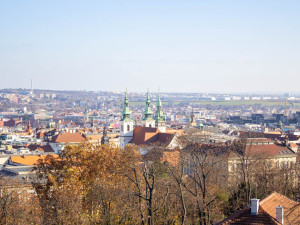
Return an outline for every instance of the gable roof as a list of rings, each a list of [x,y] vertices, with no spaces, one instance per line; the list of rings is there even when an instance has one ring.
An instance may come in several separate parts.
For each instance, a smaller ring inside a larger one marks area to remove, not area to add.
[[[250,147],[249,145],[249,149],[252,155],[253,154],[258,154],[263,153],[269,156],[280,155],[284,154],[295,155],[295,154],[292,150],[285,146],[278,144],[268,144],[266,145],[253,145]]]
[[[148,145],[156,143],[156,144],[168,146],[172,140],[175,135],[176,134],[168,133],[159,133],[161,132],[158,133],[150,138],[144,143],[147,145]]]
[[[42,138],[46,135],[44,133],[46,132],[40,131],[36,134],[37,139],[38,138]]]
[[[264,199],[260,202],[261,207],[271,216],[276,219],[276,211],[275,207],[279,206],[279,205],[284,207],[284,223],[287,224],[300,224],[300,205],[298,202],[294,201],[283,195],[276,192],[273,192],[273,193]]]
[[[289,141],[298,141],[300,137],[299,135],[288,134],[287,136],[282,136],[278,137],[278,140],[283,141],[287,138]]]
[[[275,225],[280,224],[275,220],[266,212],[264,210],[260,205],[258,212],[258,215],[251,215],[251,209],[249,208],[244,209],[235,213],[224,220],[216,224],[219,225],[235,224],[237,225],[241,224],[242,225],[248,225],[252,224],[259,225]]]
[[[85,140],[94,141],[98,141],[100,140],[101,142],[101,137],[102,139],[103,134],[95,133],[91,133],[93,134],[83,134],[83,136],[87,139]],[[119,136],[119,134],[117,133],[108,133],[107,136],[111,138],[115,138]]]
[[[134,128],[133,133],[133,137],[129,143],[135,144],[138,145],[148,145],[155,144],[168,146],[173,139],[175,137],[176,133],[161,133],[158,128],[142,127],[138,126]]]
[[[20,120],[11,119],[7,121],[4,121],[4,126],[11,127],[13,127],[22,123],[22,121]]]
[[[26,155],[22,156],[11,156],[10,161],[13,163],[15,163],[23,165],[31,166],[36,164],[37,163],[39,159],[43,159],[48,155]],[[55,154],[53,156],[54,158],[58,158],[59,156]]]
[[[247,141],[247,143],[255,145],[253,144],[257,143],[274,143],[274,140],[273,140],[269,138],[248,138]]]
[[[26,147],[31,151],[35,151],[35,150],[47,152],[54,152],[54,151],[50,145],[49,144],[45,145],[33,144],[31,144]]]
[[[141,145],[145,144],[145,142],[154,136],[159,132],[158,128],[154,128],[146,127],[136,126],[133,131],[133,138],[131,139],[129,143],[132,143],[137,145]]]
[[[182,129],[177,130],[173,129],[166,129],[166,132],[164,133],[174,133],[172,134],[179,133],[177,134],[182,135],[186,132]]]
[[[180,159],[180,152],[178,149],[174,150],[168,150],[160,148],[152,148],[143,155],[142,156],[142,160],[145,162],[153,161],[158,161],[163,162],[161,163],[167,162],[173,166],[177,165],[179,163]]]
[[[289,147],[298,147],[298,144],[294,143],[289,143]]]
[[[258,145],[252,144],[254,145],[247,145],[246,148],[246,154],[255,155],[275,156],[283,156],[283,155],[287,156],[287,155],[296,157],[296,153],[287,147],[281,144],[272,144]],[[231,157],[235,157],[235,154],[233,153],[230,154]]]
[[[276,207],[280,205],[284,207],[284,223],[288,225],[300,224],[300,205],[298,202],[294,201],[279,193],[274,192],[268,196],[259,203],[259,210],[257,216],[251,215],[251,209],[249,208],[239,211],[233,214],[227,218],[216,224],[220,225],[231,224],[280,224],[276,219]]]
[[[58,134],[52,137],[52,138],[51,142],[58,143],[78,143],[82,142],[86,140],[80,133],[62,133]]]

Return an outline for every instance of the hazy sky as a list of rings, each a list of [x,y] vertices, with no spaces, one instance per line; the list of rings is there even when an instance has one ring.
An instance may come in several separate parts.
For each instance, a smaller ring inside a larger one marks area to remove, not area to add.
[[[74,90],[100,90],[123,91],[127,87],[129,91],[146,91],[148,87],[152,91],[156,91],[159,85],[162,92],[299,92],[300,80],[300,1],[254,0],[224,0],[220,1],[206,0],[156,0],[117,1],[111,0],[80,1],[70,0],[41,0],[37,1],[27,0],[0,0],[0,88],[30,88],[30,79],[33,78],[34,88],[43,89]]]

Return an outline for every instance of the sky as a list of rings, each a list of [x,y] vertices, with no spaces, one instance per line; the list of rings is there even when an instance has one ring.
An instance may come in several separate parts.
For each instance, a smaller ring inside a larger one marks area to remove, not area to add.
[[[105,0],[44,0],[34,1],[0,0],[0,88],[30,88],[31,78],[35,89],[106,91],[123,91],[127,88],[129,92],[144,92],[148,89],[154,92],[160,87],[161,92],[254,93],[299,93],[300,73],[300,1],[278,0],[204,0],[129,0],[123,1]]]

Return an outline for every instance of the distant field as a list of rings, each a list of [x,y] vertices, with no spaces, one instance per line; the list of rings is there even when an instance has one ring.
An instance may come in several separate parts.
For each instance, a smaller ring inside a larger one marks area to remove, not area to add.
[[[208,105],[222,105],[226,106],[245,105],[253,105],[257,104],[271,106],[276,106],[276,105],[280,106],[284,106],[285,104],[285,102],[283,101],[279,102],[271,101],[174,101],[173,104],[176,105],[182,102],[187,102],[199,104]],[[144,102],[130,102],[130,104],[135,105],[142,105],[146,103]],[[298,102],[292,104],[296,107],[300,107],[300,103]],[[168,102],[162,102],[162,104],[168,104]],[[152,104],[156,104],[156,102],[152,102]],[[290,104],[287,105],[290,106]]]

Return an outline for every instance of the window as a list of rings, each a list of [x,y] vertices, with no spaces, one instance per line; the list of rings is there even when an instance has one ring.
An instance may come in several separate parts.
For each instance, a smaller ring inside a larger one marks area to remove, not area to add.
[[[130,125],[127,125],[127,131],[130,131]]]
[[[232,171],[235,171],[236,169],[236,168],[235,164],[232,164]]]
[[[121,131],[123,131],[123,125],[121,125]]]

